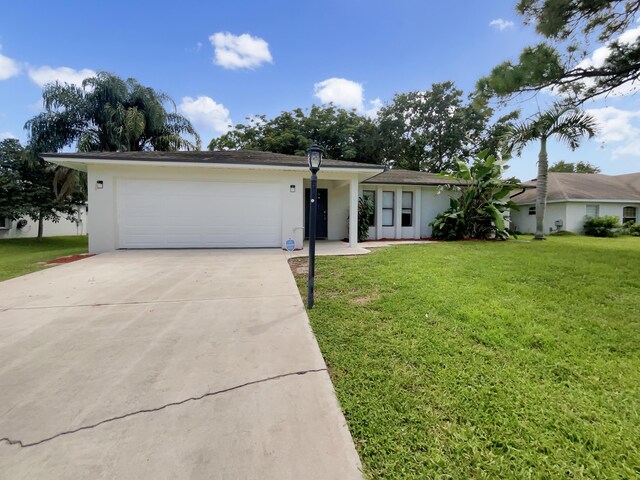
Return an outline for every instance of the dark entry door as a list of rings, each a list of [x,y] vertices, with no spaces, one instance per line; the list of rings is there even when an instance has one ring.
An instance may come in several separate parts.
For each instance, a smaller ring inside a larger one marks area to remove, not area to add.
[[[326,239],[328,235],[328,225],[327,221],[328,215],[327,213],[328,209],[328,190],[321,188],[317,190],[318,195],[317,204],[316,238],[322,239]],[[309,217],[310,195],[310,190],[308,187],[305,191],[305,238],[309,238]]]

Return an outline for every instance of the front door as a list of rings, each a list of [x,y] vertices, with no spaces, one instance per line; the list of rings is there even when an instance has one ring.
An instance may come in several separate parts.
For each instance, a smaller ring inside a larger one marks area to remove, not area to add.
[[[317,203],[316,238],[322,239],[326,239],[328,235],[327,210],[328,212],[328,190],[320,188],[316,191],[318,196]],[[305,238],[309,238],[309,218],[310,196],[310,190],[308,187],[305,191]]]

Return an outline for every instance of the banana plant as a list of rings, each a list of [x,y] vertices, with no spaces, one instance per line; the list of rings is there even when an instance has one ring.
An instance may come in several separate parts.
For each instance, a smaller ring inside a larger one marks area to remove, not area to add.
[[[448,210],[439,214],[431,224],[433,238],[445,240],[458,240],[467,238],[480,239],[496,238],[501,239],[510,238],[503,215],[512,208],[517,208],[516,204],[510,200],[509,194],[514,190],[520,187],[520,182],[513,178],[503,178],[504,173],[508,167],[505,160],[499,160],[487,150],[480,151],[472,166],[460,160],[457,161],[458,170],[455,175],[442,175],[457,182],[453,185],[446,187],[459,193],[450,198],[450,204]]]

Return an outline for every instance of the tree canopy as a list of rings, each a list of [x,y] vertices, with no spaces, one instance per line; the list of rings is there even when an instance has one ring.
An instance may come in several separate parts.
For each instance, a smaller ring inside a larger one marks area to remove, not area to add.
[[[478,82],[478,90],[486,96],[508,97],[520,93],[552,88],[570,98],[575,105],[587,100],[613,91],[622,87],[633,88],[632,83],[640,78],[640,36],[629,29],[635,25],[640,9],[640,2],[633,0],[520,0],[516,8],[518,13],[523,16],[526,24],[531,24],[545,40],[538,44],[524,49],[516,62],[507,61],[495,67],[489,75]],[[596,41],[599,45],[598,54],[590,57]]]
[[[313,105],[309,111],[298,108],[288,112],[284,112],[269,121],[264,115],[248,119],[248,123],[236,125],[233,130],[211,141],[209,145],[210,150],[240,149],[245,148],[294,155],[306,155],[306,150],[314,143],[322,145],[328,158],[368,163],[380,163],[381,158],[378,130],[374,121],[357,113],[331,105],[321,106]]]
[[[498,140],[512,120],[518,116],[517,111],[499,119],[492,125],[490,120],[494,112],[482,99],[472,98],[465,102],[462,91],[456,88],[453,82],[434,83],[430,90],[396,94],[390,104],[384,106],[379,113],[379,125],[384,155],[387,161],[393,161],[396,166],[411,170],[424,170],[437,173],[456,170],[458,158],[467,158],[487,147],[495,154],[498,149]]]
[[[75,145],[79,151],[133,151],[152,150],[173,151],[183,149],[192,150],[200,148],[200,138],[189,120],[176,112],[175,105],[169,96],[141,84],[137,80],[130,78],[126,80],[106,72],[100,72],[94,77],[85,79],[81,87],[69,84],[54,83],[46,85],[43,90],[43,104],[45,111],[37,115],[26,123],[30,141],[30,148],[37,152],[52,151]]]
[[[580,161],[576,163],[563,161],[561,160],[550,166],[548,170],[550,172],[577,173],[587,173],[596,174],[601,172],[600,168],[591,164],[588,162]]]
[[[24,216],[28,217],[39,224],[38,238],[42,237],[42,225],[44,220],[58,221],[61,216],[73,217],[76,212],[75,208],[76,204],[81,202],[76,192],[82,190],[69,188],[70,183],[60,177],[56,167],[33,155],[31,151],[23,147],[17,139],[5,139],[0,142],[0,215],[14,220]]]

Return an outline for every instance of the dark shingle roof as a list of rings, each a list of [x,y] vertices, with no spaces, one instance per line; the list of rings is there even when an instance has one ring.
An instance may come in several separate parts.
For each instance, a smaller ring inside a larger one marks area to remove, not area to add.
[[[234,151],[226,151],[160,152],[156,151],[134,152],[108,152],[46,153],[41,155],[46,159],[64,159],[77,160],[86,159],[124,161],[190,163],[232,164],[274,166],[301,167],[307,167],[307,161],[306,157],[251,150],[238,150]],[[323,159],[322,166],[334,168],[360,168],[376,170],[382,170],[383,166],[341,160]]]
[[[570,173],[550,172],[548,178],[548,190],[547,201],[559,201],[576,199],[611,200],[640,200],[640,173],[613,176],[601,174],[592,174]],[[536,194],[535,188],[522,193],[513,199],[519,204],[529,204],[535,202]],[[530,181],[535,185],[535,180]]]
[[[370,178],[363,182],[366,184],[390,184],[413,185],[430,185],[434,186],[443,185],[458,185],[463,183],[462,181],[443,177],[432,173],[399,169],[392,169],[383,172]]]

